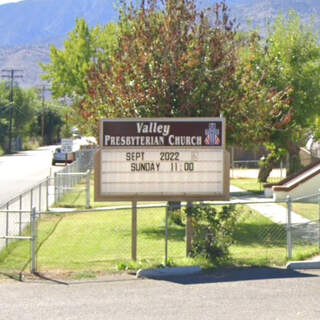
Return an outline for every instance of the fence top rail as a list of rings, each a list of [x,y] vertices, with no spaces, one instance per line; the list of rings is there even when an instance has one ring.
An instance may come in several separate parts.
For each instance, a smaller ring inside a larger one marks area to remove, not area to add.
[[[30,240],[34,239],[32,237],[22,236],[1,236],[0,239],[6,239],[21,240]]]
[[[65,172],[56,172],[56,175],[71,176],[84,176],[88,174],[89,170],[85,171],[87,172],[69,172],[71,173]]]
[[[125,206],[114,206],[98,208],[84,209],[65,209],[61,208],[61,210],[51,210],[40,213],[55,214],[75,213],[98,212],[112,211],[121,210],[127,210],[132,209],[132,205]],[[238,201],[232,200],[230,201],[211,201],[200,203],[193,203],[192,206],[195,207],[210,205],[236,205],[253,204],[278,203],[272,200],[262,201]],[[149,204],[137,205],[137,209],[158,208],[166,208],[171,206],[163,202],[158,204]],[[181,207],[187,207],[189,203],[181,202]],[[287,201],[282,201],[285,202]]]
[[[261,161],[262,160],[234,160],[233,163],[257,163]]]
[[[316,193],[314,194],[308,195],[296,198],[291,198],[292,203],[293,202],[296,202],[302,200],[313,198],[318,197],[320,196],[320,193]]]
[[[21,197],[29,193],[33,190],[36,189],[42,185],[43,184],[48,182],[46,181],[50,181],[51,177],[49,176],[47,177],[31,187],[28,188],[21,192],[17,195],[10,199],[5,201],[2,203],[0,203],[0,208],[4,207],[5,206],[9,203],[9,204],[16,201],[17,200]]]
[[[0,214],[3,213],[32,213],[32,211],[30,210],[11,210],[9,209],[7,210],[3,209],[5,210],[0,210]]]

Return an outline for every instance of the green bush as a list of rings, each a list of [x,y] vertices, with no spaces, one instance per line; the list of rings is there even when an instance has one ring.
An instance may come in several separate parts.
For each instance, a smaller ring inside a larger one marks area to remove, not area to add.
[[[175,224],[179,226],[185,226],[185,218],[186,216],[184,211],[179,210],[169,211],[169,223]]]
[[[24,141],[23,145],[23,149],[26,150],[34,150],[40,147],[40,138],[29,138],[28,140]]]
[[[216,208],[211,206],[193,207],[186,209],[186,214],[190,216],[191,214],[194,230],[194,235],[191,255],[192,257],[201,256],[209,260],[214,263],[217,263],[226,259],[229,255],[229,248],[233,243],[233,235],[239,215],[234,205],[224,206],[220,211]]]

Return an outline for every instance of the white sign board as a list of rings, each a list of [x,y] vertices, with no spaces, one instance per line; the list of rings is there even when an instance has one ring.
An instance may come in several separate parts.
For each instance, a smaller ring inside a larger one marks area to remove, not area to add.
[[[224,126],[223,119],[191,120],[157,119],[147,120],[143,119],[127,120],[115,120],[111,123],[108,119],[106,126],[111,125],[111,130],[105,128],[101,134],[102,147],[96,158],[95,175],[95,197],[97,201],[102,200],[201,200],[229,199],[229,186],[228,173],[229,169],[227,153],[224,148]],[[218,135],[213,137],[211,146],[209,139],[209,127],[214,128]],[[132,128],[127,131],[122,127],[129,123]],[[198,122],[202,122],[200,126]]]
[[[65,138],[61,139],[61,149],[62,153],[72,153],[73,149],[73,139],[70,139]]]

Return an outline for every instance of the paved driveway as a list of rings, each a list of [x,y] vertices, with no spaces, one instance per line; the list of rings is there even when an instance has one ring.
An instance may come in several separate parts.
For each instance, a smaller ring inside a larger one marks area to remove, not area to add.
[[[221,271],[213,275],[199,275],[186,278],[178,277],[158,280],[148,279],[137,280],[134,276],[127,275],[119,276],[108,276],[95,281],[65,282],[46,281],[42,280],[22,283],[10,281],[0,282],[0,295],[1,319],[44,319],[48,320],[71,319],[96,319],[184,319],[237,319],[241,320],[272,319],[291,319],[318,320],[320,316],[319,292],[320,284],[320,271],[305,271],[297,272],[283,269],[261,268],[242,268],[237,270]]]

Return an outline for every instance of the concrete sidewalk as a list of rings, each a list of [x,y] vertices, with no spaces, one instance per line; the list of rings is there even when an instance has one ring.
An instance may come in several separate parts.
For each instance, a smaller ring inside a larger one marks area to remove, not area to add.
[[[231,202],[256,202],[258,203],[247,204],[250,208],[260,213],[274,222],[280,224],[287,224],[287,208],[279,204],[271,202],[273,201],[262,196],[258,196],[252,193],[246,191],[235,186],[230,185]],[[293,224],[298,223],[308,223],[311,221],[292,211],[291,212],[291,221]]]
[[[255,202],[259,202],[254,204],[246,204],[251,208],[256,211],[260,213],[274,222],[280,224],[287,224],[287,214],[288,216],[287,208],[283,206],[276,203],[272,203],[269,199],[264,198],[264,196],[257,196],[253,194],[234,186],[230,186],[230,191],[232,202],[240,201]],[[320,269],[320,254],[308,260],[302,261],[292,261],[286,264],[286,268],[292,270],[315,269]],[[296,213],[291,210],[291,220],[292,224],[310,223],[310,220],[307,219]]]

